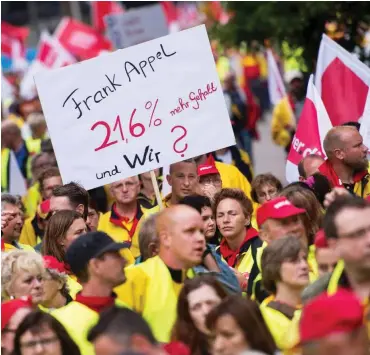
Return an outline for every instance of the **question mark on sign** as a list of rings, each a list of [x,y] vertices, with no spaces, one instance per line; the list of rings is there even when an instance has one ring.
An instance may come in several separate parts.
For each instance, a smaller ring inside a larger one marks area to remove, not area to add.
[[[187,135],[187,131],[185,127],[181,126],[177,125],[179,126],[175,126],[171,129],[171,133],[176,129],[178,128],[182,130],[183,132],[183,133],[180,137],[176,139],[173,145],[173,150],[177,153],[181,154],[181,157],[184,157],[185,155],[180,153],[186,152],[185,151],[188,149],[188,145],[186,142],[183,149],[179,149],[176,147],[177,143],[183,139]]]

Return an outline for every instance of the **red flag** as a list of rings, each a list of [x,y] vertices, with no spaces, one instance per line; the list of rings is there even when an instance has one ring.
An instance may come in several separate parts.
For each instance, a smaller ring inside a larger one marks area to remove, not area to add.
[[[322,101],[313,83],[313,77],[311,74],[307,90],[307,94],[302,112],[300,116],[297,128],[290,150],[287,160],[286,171],[286,177],[288,182],[298,181],[299,176],[298,171],[298,164],[306,155],[315,154],[324,157],[326,156],[322,147],[322,143],[327,133],[332,127],[328,114],[326,111]]]
[[[112,13],[122,13],[125,11],[122,7],[118,2],[114,1],[91,1],[92,9],[93,18],[92,16],[93,23],[93,27],[102,34],[106,28],[104,20],[104,16],[105,16]]]
[[[173,2],[171,1],[160,1],[162,8],[167,20],[167,23],[168,25],[172,23],[177,21],[177,9]]]
[[[336,126],[349,121],[353,121],[357,122],[363,115],[370,84],[370,70],[367,66],[324,34],[320,46],[315,78],[315,84],[324,104],[333,125]]]
[[[14,26],[6,22],[2,21],[1,24],[1,52],[10,58],[14,58],[14,52],[15,44],[18,44],[21,48],[21,53],[24,57],[26,45],[26,41],[29,34],[29,28],[23,27]]]
[[[111,42],[93,28],[72,18],[66,17],[63,18],[55,32],[55,36],[59,41],[69,52],[82,59],[86,59],[86,53],[97,53],[100,51],[111,49]]]

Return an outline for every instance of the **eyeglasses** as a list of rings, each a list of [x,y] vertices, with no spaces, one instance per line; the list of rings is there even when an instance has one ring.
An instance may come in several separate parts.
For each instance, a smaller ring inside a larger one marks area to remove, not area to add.
[[[58,341],[58,337],[55,336],[53,337],[42,339],[26,342],[20,344],[22,349],[23,348],[26,349],[30,349],[35,348],[38,344],[42,346],[43,347],[49,346]]]
[[[212,177],[204,177],[203,179],[202,177],[200,183],[203,184],[207,184],[220,185],[222,181],[221,180],[220,178],[214,177],[216,178]]]

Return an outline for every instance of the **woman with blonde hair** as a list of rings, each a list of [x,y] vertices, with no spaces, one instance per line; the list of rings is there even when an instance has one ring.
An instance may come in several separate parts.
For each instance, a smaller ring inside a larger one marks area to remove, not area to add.
[[[22,250],[15,250],[2,254],[1,271],[2,301],[18,298],[31,295],[33,304],[39,304],[43,299],[44,294],[43,285],[43,279],[45,272],[42,256],[34,252]]]
[[[44,298],[41,304],[42,309],[46,308],[50,310],[60,308],[64,306],[73,300],[69,292],[68,279],[68,275],[64,263],[60,262],[52,256],[43,256],[44,265],[46,270],[44,277]]]

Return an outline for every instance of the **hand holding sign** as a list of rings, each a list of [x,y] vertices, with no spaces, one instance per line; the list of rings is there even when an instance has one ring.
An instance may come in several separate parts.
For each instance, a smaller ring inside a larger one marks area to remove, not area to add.
[[[195,28],[161,38],[61,69],[36,75],[36,83],[64,183],[72,180],[80,182],[87,190],[185,159],[236,144],[205,27],[200,26]]]

